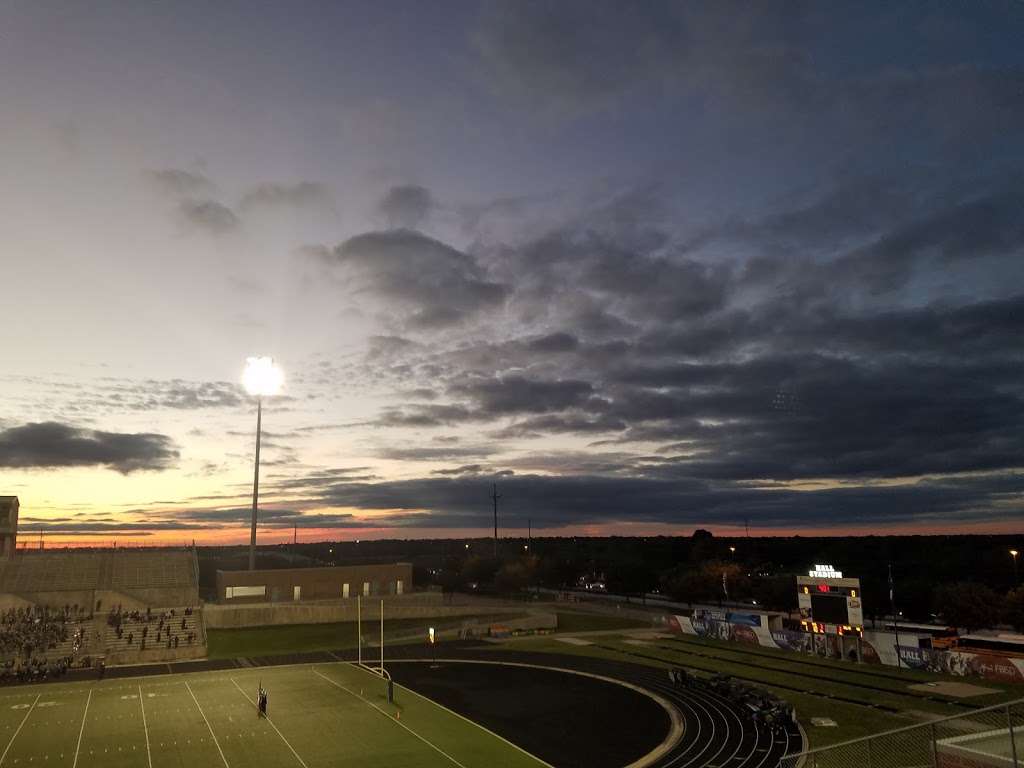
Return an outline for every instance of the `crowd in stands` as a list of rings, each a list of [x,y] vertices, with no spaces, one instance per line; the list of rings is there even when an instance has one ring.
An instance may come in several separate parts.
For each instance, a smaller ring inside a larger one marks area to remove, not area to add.
[[[147,607],[145,611],[138,610],[124,611],[119,604],[108,613],[107,622],[119,640],[125,640],[128,646],[133,647],[137,646],[141,652],[149,648],[164,647],[168,649],[177,649],[180,644],[193,645],[196,641],[196,631],[190,631],[188,619],[192,614],[192,607],[187,607],[180,611],[171,609],[154,614],[151,608]]]
[[[9,609],[0,613],[0,684],[15,681],[37,681],[61,676],[73,665],[88,666],[88,657],[79,658],[79,653],[84,650],[87,642],[87,631],[80,623],[92,617],[83,607],[65,605],[62,609],[43,606]]]

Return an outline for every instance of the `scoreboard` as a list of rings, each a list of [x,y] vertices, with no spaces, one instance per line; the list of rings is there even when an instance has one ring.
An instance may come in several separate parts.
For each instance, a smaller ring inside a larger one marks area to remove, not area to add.
[[[798,602],[802,624],[812,632],[832,634],[861,634],[863,627],[863,615],[860,582],[858,578],[844,578],[843,573],[826,564],[818,564],[805,576],[797,576]]]

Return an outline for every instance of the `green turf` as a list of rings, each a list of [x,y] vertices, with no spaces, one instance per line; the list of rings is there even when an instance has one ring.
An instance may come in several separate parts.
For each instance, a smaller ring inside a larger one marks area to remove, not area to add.
[[[557,632],[566,632],[612,631],[616,630],[649,627],[651,623],[631,618],[609,615],[560,611],[556,613],[557,619]]]
[[[383,680],[364,670],[342,663],[196,673],[168,678],[114,679],[100,682],[17,687],[0,695],[0,765],[75,766],[105,768],[238,768],[255,765],[261,768],[323,768],[345,766],[426,768],[436,766],[539,768],[545,764],[472,723],[397,685],[395,704],[386,704]],[[253,701],[260,681],[269,692],[269,719],[258,718]]]
[[[352,648],[357,645],[357,624],[353,622],[272,626],[236,629],[208,629],[207,634],[209,658],[233,658]],[[432,626],[436,629],[459,628],[466,622],[480,622],[491,621],[498,623],[519,617],[523,614],[483,614],[468,616],[385,620],[385,641],[390,642],[400,638],[408,638],[418,633],[425,639],[428,627]],[[364,643],[377,640],[380,625],[375,621],[363,621]]]

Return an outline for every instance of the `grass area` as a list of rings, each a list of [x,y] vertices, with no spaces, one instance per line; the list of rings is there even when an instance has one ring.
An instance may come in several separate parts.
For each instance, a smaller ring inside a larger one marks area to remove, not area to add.
[[[272,626],[235,629],[211,629],[207,632],[209,658],[232,658],[351,648],[357,645],[357,622],[352,622]],[[466,622],[500,622],[520,617],[524,614],[481,614],[466,616],[385,620],[385,642],[420,634],[426,639],[428,627],[432,626],[439,630],[461,627]],[[363,621],[364,646],[368,640],[375,642],[379,635],[379,624],[375,621]]]
[[[485,730],[396,685],[396,704],[387,705],[381,679],[346,663],[316,665],[200,673],[163,678],[117,679],[83,684],[27,686],[11,689],[0,697],[0,760],[9,765],[25,764],[117,768],[181,768],[185,766],[289,768],[341,765],[374,768],[385,765],[421,768],[440,766],[500,766],[506,768],[540,768],[543,764]],[[260,681],[269,693],[268,719],[258,718],[253,701]]]
[[[576,612],[568,612],[560,611],[556,613],[557,619],[557,632],[566,632],[613,631],[617,630],[649,627],[650,623],[635,619],[610,615]]]

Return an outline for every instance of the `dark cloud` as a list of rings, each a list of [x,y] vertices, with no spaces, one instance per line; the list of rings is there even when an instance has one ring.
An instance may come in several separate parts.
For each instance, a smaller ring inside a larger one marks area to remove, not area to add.
[[[563,410],[584,405],[593,393],[593,386],[588,382],[576,380],[548,381],[534,380],[519,376],[510,376],[502,378],[454,384],[449,388],[449,393],[473,401],[487,419],[503,415],[521,413],[540,413]]]
[[[125,474],[143,470],[164,470],[174,465],[180,455],[170,438],[164,435],[144,433],[119,433],[79,428],[55,422],[43,422],[13,427],[0,432],[0,466],[12,468],[50,468],[84,466],[104,466]]]
[[[464,405],[453,404],[413,404],[398,408],[386,408],[373,423],[378,426],[393,427],[439,427],[474,420],[480,417]]]
[[[402,313],[404,321],[417,328],[440,328],[452,325],[483,309],[498,306],[505,300],[509,289],[504,285],[489,279],[485,271],[473,256],[414,231],[401,229],[382,232],[371,232],[351,238],[323,256],[322,260],[336,270],[353,296],[369,292],[383,301],[388,308]]]
[[[240,209],[245,210],[268,206],[303,208],[330,208],[333,204],[333,196],[325,185],[313,182],[304,181],[293,184],[269,183],[261,184],[246,192],[240,200]]]
[[[415,229],[426,219],[436,205],[431,193],[427,188],[417,185],[400,185],[391,187],[379,203],[378,208],[380,212],[385,218],[389,227]]]
[[[963,478],[931,479],[900,485],[873,485],[801,490],[724,485],[689,478],[667,479],[578,474],[570,476],[505,474],[500,482],[506,526],[530,518],[536,528],[622,523],[662,523],[686,528],[696,525],[735,525],[747,519],[756,527],[771,526],[827,529],[907,523],[954,524],[1002,519],[1007,511],[996,506],[1005,498],[1024,491],[1024,480],[1018,475],[991,475]],[[316,490],[321,503],[364,510],[399,510],[397,515],[371,518],[375,526],[485,527],[489,520],[490,473],[480,477],[472,468],[452,475],[381,483],[339,483]],[[411,518],[400,510],[418,511],[426,509],[429,516]]]
[[[237,229],[240,223],[235,213],[229,208],[218,202],[208,199],[188,199],[181,202],[179,206],[179,213],[185,222],[194,227],[215,235],[227,234]]]
[[[579,344],[578,339],[571,334],[563,332],[557,332],[536,338],[528,342],[528,347],[530,351],[543,353],[559,353],[572,351],[578,348]]]
[[[162,409],[181,410],[196,410],[235,407],[245,402],[245,396],[240,384],[220,381],[199,382],[176,379],[162,380],[138,380],[107,378],[98,384],[78,386],[73,403],[74,408],[81,411],[96,412],[150,411]]]
[[[500,447],[493,445],[454,445],[444,446],[433,445],[421,447],[408,447],[390,446],[380,450],[377,454],[381,458],[400,461],[442,461],[490,456],[499,451]]]

